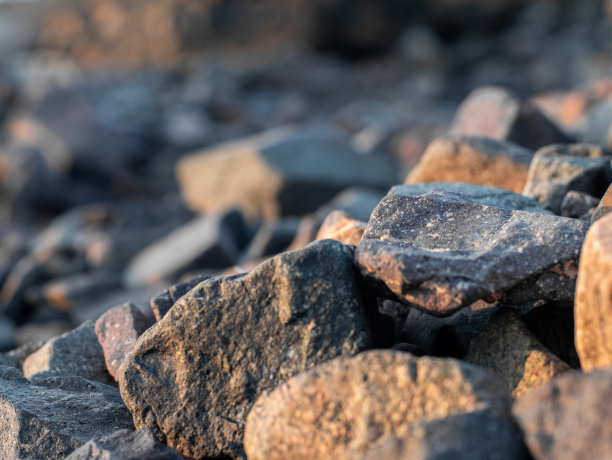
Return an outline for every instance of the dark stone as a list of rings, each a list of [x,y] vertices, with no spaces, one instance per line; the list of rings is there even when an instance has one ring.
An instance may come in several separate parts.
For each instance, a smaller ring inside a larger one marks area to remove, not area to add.
[[[202,282],[177,301],[171,310],[142,336],[120,369],[119,383],[123,398],[132,413],[137,428],[151,427],[156,437],[188,456],[196,458],[225,455],[244,457],[242,438],[246,415],[257,397],[292,376],[339,355],[350,356],[368,348],[371,340],[357,274],[352,263],[351,252],[337,241],[327,240],[310,245],[301,251],[282,254],[265,262],[257,268],[245,274],[215,278]]]
[[[596,107],[590,111],[588,118],[587,127],[585,135],[585,141],[594,144],[604,146],[608,148],[612,148],[612,138],[611,134],[612,128],[612,101],[608,100],[602,100]]]
[[[11,349],[15,347],[15,324],[11,320],[1,313],[0,314],[0,353]],[[3,362],[0,358],[0,364]]]
[[[301,219],[297,218],[283,218],[272,221],[264,222],[251,242],[241,260],[246,261],[254,261],[278,254],[289,247],[295,237],[300,225]]]
[[[159,294],[150,301],[150,306],[155,317],[156,321],[160,321],[175,303],[184,295],[201,282],[212,277],[206,274],[200,274],[171,286],[163,292]]]
[[[598,220],[604,216],[612,212],[612,185],[610,185],[601,199],[592,217],[592,223]]]
[[[612,368],[596,370],[586,374],[572,371],[534,390],[516,402],[512,411],[524,434],[524,440],[532,456],[537,459],[555,459],[607,458],[612,450],[612,427],[609,423],[612,392]]]
[[[412,197],[401,194],[401,189],[393,189],[381,202],[374,212],[355,254],[355,259],[364,275],[379,288],[381,295],[393,296],[438,315],[448,315],[473,302],[495,295],[497,300],[517,305],[533,300],[545,299],[564,302],[571,305],[573,301],[577,271],[577,259],[589,224],[581,221],[538,213],[505,209],[477,204],[467,196],[449,192],[431,192],[420,197]]]
[[[30,342],[4,353],[0,353],[0,365],[13,367],[21,369],[24,361],[28,356],[36,351],[44,345],[44,342]]]
[[[565,217],[580,218],[590,221],[592,217],[588,214],[595,210],[600,201],[601,200],[587,193],[575,191],[569,191],[565,196],[561,205],[560,215]]]
[[[0,366],[0,433],[0,457],[8,459],[61,459],[91,439],[108,435],[118,430],[132,427],[129,411],[125,407],[117,389],[98,383],[91,382],[79,377],[59,377],[41,381],[39,385],[33,384],[23,376],[19,370],[11,367]]]
[[[125,430],[121,430],[99,439],[95,439],[88,442],[68,456],[65,460],[139,460],[143,459],[152,460],[188,460],[177,451],[159,442],[153,435],[150,429],[145,428],[137,431]]]

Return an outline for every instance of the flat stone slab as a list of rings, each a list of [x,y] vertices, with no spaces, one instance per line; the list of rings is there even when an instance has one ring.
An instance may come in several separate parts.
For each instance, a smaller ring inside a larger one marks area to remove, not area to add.
[[[312,244],[301,250],[280,255],[267,261],[248,273],[203,281],[179,299],[160,321],[144,333],[119,370],[119,381],[122,397],[132,413],[136,428],[150,427],[158,438],[187,456],[197,458],[227,456],[244,458],[242,437],[247,414],[257,397],[293,376],[337,356],[351,356],[372,346],[368,320],[350,250],[339,242],[327,240]]]
[[[513,304],[542,299],[573,304],[578,256],[589,224],[579,220],[478,204],[468,197],[457,193],[434,191],[419,197],[406,196],[396,189],[392,189],[374,211],[355,254],[355,259],[363,274],[384,291],[401,300],[439,315],[447,315],[472,302],[495,295]]]

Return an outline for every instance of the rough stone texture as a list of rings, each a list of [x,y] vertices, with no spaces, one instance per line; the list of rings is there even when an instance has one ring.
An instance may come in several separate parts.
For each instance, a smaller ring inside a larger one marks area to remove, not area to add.
[[[93,322],[87,321],[77,328],[62,335],[48,341],[36,351],[27,357],[23,364],[23,374],[29,379],[36,381],[50,377],[61,376],[80,376],[90,380],[106,383],[112,383],[112,377],[108,374],[104,360],[104,354],[96,335]]]
[[[532,335],[516,313],[509,310],[502,310],[493,315],[487,327],[471,341],[468,352],[463,360],[488,370],[499,376],[515,398],[521,397],[533,389],[554,378],[559,374],[569,370],[569,366],[549,351]]]
[[[612,449],[612,425],[608,422],[612,416],[612,370],[608,368],[587,374],[572,371],[534,390],[516,402],[513,412],[524,434],[524,440],[533,458],[540,460],[578,460],[586,458],[608,458]]]
[[[131,285],[151,284],[165,279],[172,280],[187,272],[206,268],[219,269],[229,267],[238,261],[241,249],[238,242],[233,237],[234,233],[246,233],[245,225],[239,213],[231,211],[223,215],[215,216],[202,216],[179,228],[140,252],[130,263],[126,270],[125,275],[127,283]]]
[[[270,393],[259,398],[248,416],[245,434],[245,447],[249,460],[327,458],[345,459],[358,458],[387,437],[393,435],[401,439],[410,438],[415,426],[454,415],[469,413],[483,413],[507,422],[509,402],[501,384],[493,376],[471,365],[453,359],[416,358],[407,353],[387,350],[364,352],[352,358],[339,358],[316,367],[289,380]]]
[[[95,323],[95,331],[99,342],[103,350],[105,362],[108,371],[115,380],[118,380],[118,370],[128,353],[132,351],[137,340],[140,335],[154,323],[142,313],[139,308],[130,302],[113,308],[104,313]]]
[[[432,192],[420,197],[403,196],[398,189],[393,189],[381,202],[374,212],[355,254],[355,259],[364,275],[380,288],[381,294],[390,293],[402,300],[441,315],[447,315],[466,305],[495,294],[495,298],[516,305],[533,300],[546,299],[570,304],[573,300],[579,252],[589,224],[582,221],[537,213],[505,209],[477,204],[464,195],[447,192]]]
[[[410,184],[439,181],[444,182],[461,182],[498,187],[520,193],[527,179],[527,174],[533,154],[530,150],[505,142],[486,137],[466,135],[448,135],[437,139],[430,144],[419,162],[407,177],[405,183]]]
[[[330,213],[324,221],[319,230],[316,236],[315,240],[329,239],[333,239],[345,244],[358,245],[365,229],[366,223],[350,218],[345,212],[337,210]]]
[[[203,281],[212,277],[206,274],[198,274],[186,280],[173,285],[169,287],[163,292],[159,294],[150,300],[150,306],[156,321],[160,321],[175,303],[179,299],[202,281]]]
[[[579,146],[572,151],[571,146],[549,146],[537,151],[529,168],[528,180],[522,193],[526,196],[535,199],[545,208],[560,215],[563,200],[567,193],[571,190],[587,193],[596,197],[601,197],[612,180],[612,172],[609,156],[588,156],[589,152],[596,154],[602,151],[587,152],[588,146],[584,146],[585,152],[578,151]],[[582,152],[586,155],[578,155]]]
[[[244,422],[253,403],[262,392],[272,389],[285,380],[318,364],[340,355],[353,355],[369,347],[371,341],[356,272],[349,249],[334,240],[324,240],[295,252],[281,254],[248,273],[204,281],[180,298],[161,321],[144,333],[120,369],[119,382],[122,396],[133,415],[136,428],[151,427],[157,437],[187,456],[197,458],[224,455],[243,457],[242,439]]]
[[[159,442],[153,435],[150,429],[144,429],[135,431],[127,430],[121,430],[99,439],[89,441],[66,458],[66,460],[140,460],[144,459],[149,460],[186,460],[186,458],[173,449]]]
[[[546,145],[569,142],[569,138],[565,134],[540,112],[536,106],[528,101],[521,101],[504,88],[488,86],[474,90],[466,98],[457,111],[450,130],[450,134],[465,134],[486,136],[520,145],[530,149],[535,150]]]
[[[301,215],[313,211],[347,187],[361,185],[386,189],[398,181],[396,171],[381,159],[358,155],[342,137],[327,131],[306,131],[298,132],[283,130],[267,133],[258,137],[230,143],[183,158],[177,165],[177,175],[184,197],[193,209],[206,213],[223,211],[237,206],[249,217],[269,220],[286,215]]]
[[[612,185],[610,185],[603,196],[596,209],[592,217],[592,222],[594,222],[606,215],[612,212]]]
[[[393,436],[386,439],[367,453],[363,460],[487,460],[493,459],[500,460],[514,460],[530,458],[520,436],[505,424],[488,415],[480,413],[466,413],[453,415],[445,418],[424,423],[414,428],[409,437],[402,439]]]
[[[575,341],[582,368],[587,371],[612,365],[612,236],[612,216],[608,215],[594,223],[588,232],[582,249],[577,283],[575,305]]]
[[[59,377],[43,380],[37,385],[31,383],[16,368],[0,366],[0,456],[4,459],[61,459],[92,438],[105,436],[118,430],[132,427],[129,411],[125,407],[117,389],[78,377]]]
[[[565,217],[582,218],[585,220],[591,220],[590,213],[594,212],[600,201],[601,200],[587,193],[575,191],[569,191],[565,196],[561,205],[561,215]]]

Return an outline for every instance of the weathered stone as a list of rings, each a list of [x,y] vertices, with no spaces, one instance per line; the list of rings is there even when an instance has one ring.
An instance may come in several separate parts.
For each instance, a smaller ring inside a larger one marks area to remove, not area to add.
[[[561,460],[592,458],[608,458],[612,449],[612,427],[609,422],[612,393],[612,370],[608,368],[587,374],[572,371],[532,391],[514,405],[513,412],[524,434],[524,440],[533,458],[540,460]]]
[[[594,222],[606,215],[612,212],[612,185],[610,185],[601,199],[592,217],[592,222]]]
[[[153,435],[150,429],[145,428],[137,431],[125,430],[121,430],[99,439],[91,440],[69,455],[65,460],[139,460],[143,459],[152,460],[186,460],[186,458],[173,449],[159,442]]]
[[[588,220],[584,218],[590,213],[594,211],[601,200],[587,193],[575,191],[569,191],[565,196],[561,205],[560,215],[565,217],[580,218]],[[589,215],[588,219],[590,222],[591,218]]]
[[[207,279],[211,278],[211,276],[206,274],[200,274],[171,286],[164,291],[153,298],[150,302],[150,306],[156,320],[156,321],[160,321],[175,303],[184,295],[201,282]]]
[[[364,275],[378,287],[383,295],[391,295],[439,315],[447,315],[470,303],[495,295],[497,300],[516,305],[533,300],[545,299],[568,303],[573,302],[577,260],[588,224],[582,221],[543,214],[480,205],[464,195],[448,192],[432,192],[420,197],[405,196],[400,188],[393,188],[374,211],[355,254],[355,259]]]
[[[351,358],[342,357],[320,365],[289,380],[270,393],[260,397],[249,414],[245,432],[245,448],[249,459],[322,458],[349,459],[361,456],[388,436],[411,439],[416,426],[455,415],[470,413],[486,414],[508,423],[509,399],[500,383],[488,373],[466,363],[452,359],[416,358],[407,353],[386,350],[365,352]]]
[[[108,383],[113,381],[106,368],[103,350],[98,342],[93,323],[89,321],[75,329],[48,341],[35,352],[27,357],[23,364],[23,373],[29,379],[36,381],[50,377],[61,376],[79,376],[91,380]]]
[[[198,153],[180,160],[177,166],[177,174],[185,198],[193,209],[206,213],[223,211],[237,206],[249,217],[269,220],[286,215],[301,215],[313,211],[344,189],[352,186],[361,185],[386,189],[397,181],[396,172],[391,165],[378,158],[372,158],[355,153],[345,139],[329,131],[314,130],[298,132],[283,130],[224,145]]]
[[[153,321],[145,316],[134,304],[129,302],[113,308],[104,313],[95,323],[95,331],[99,342],[103,350],[107,370],[116,381],[118,378],[118,370],[128,353],[132,351],[137,340],[140,335],[153,324]]]
[[[117,389],[78,377],[63,378],[59,377],[42,380],[39,385],[32,384],[16,368],[0,366],[0,434],[0,457],[8,459],[61,459],[92,438],[105,436],[121,429],[131,428],[130,414],[123,403]]]
[[[612,324],[611,320],[612,310],[612,216],[607,215],[594,223],[588,232],[581,253],[575,303],[575,341],[582,368],[587,371],[612,365]]]
[[[320,363],[340,355],[352,355],[369,347],[371,342],[365,309],[350,251],[338,242],[326,240],[311,245],[300,251],[282,254],[265,262],[250,272],[236,276],[215,278],[202,282],[177,301],[169,312],[154,326],[144,333],[120,369],[119,381],[122,396],[133,415],[136,428],[151,427],[158,438],[187,456],[197,458],[225,455],[243,457],[242,437],[244,420],[255,399],[263,392],[273,388],[283,381]]]
[[[345,212],[337,210],[330,213],[324,221],[319,230],[316,236],[315,240],[330,239],[334,239],[344,244],[358,245],[365,229],[366,223],[350,218]]]
[[[527,180],[527,174],[533,155],[531,151],[519,146],[491,138],[471,135],[448,135],[437,139],[430,144],[418,163],[407,177],[405,183],[410,184],[429,182],[461,182],[498,187],[520,193]]]
[[[528,101],[521,101],[504,88],[489,86],[476,89],[469,94],[458,109],[450,131],[451,134],[459,134],[480,135],[510,142],[535,150],[546,145],[569,142],[569,138],[539,111],[537,107]]]
[[[523,191],[524,195],[536,200],[545,208],[557,214],[561,214],[561,208],[564,197],[571,190],[587,193],[596,197],[601,197],[612,180],[611,157],[602,154],[602,149],[579,145],[573,146],[551,145],[537,151],[530,166],[527,182]]]
[[[494,458],[500,460],[506,460],[525,459],[529,458],[527,450],[519,435],[504,423],[486,414],[479,413],[458,414],[424,423],[415,427],[409,435],[401,439],[394,436],[387,438],[367,453],[363,460],[487,460]]]
[[[215,216],[202,216],[175,230],[136,255],[127,268],[125,274],[127,283],[131,285],[153,284],[162,280],[174,280],[184,273],[205,268],[218,269],[229,267],[238,261],[240,250],[238,243],[232,236],[243,230],[234,227],[244,227],[245,223],[238,212],[231,211],[223,215]]]
[[[487,327],[471,341],[468,352],[464,360],[490,371],[500,377],[515,398],[521,397],[533,389],[549,381],[558,375],[569,370],[569,366],[549,351],[532,335],[516,313],[509,310],[502,310],[493,315]]]

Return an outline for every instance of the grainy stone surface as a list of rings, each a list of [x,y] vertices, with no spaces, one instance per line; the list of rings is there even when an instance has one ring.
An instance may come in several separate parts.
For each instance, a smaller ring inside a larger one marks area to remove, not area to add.
[[[331,239],[311,244],[303,250],[283,254],[267,261],[249,273],[204,281],[178,300],[162,320],[144,333],[120,369],[119,382],[122,396],[132,414],[137,428],[151,427],[156,436],[185,455],[196,458],[226,455],[243,458],[242,436],[245,419],[257,396],[289,378],[318,364],[340,355],[354,355],[372,345],[365,310],[351,253],[345,246]]]
[[[96,335],[93,322],[87,321],[77,328],[58,337],[51,339],[36,351],[27,357],[23,364],[23,372],[26,377],[34,381],[49,377],[62,376],[80,376],[92,380],[110,384],[113,380],[107,370],[104,359],[104,354]]]
[[[530,162],[533,156],[533,152],[524,148],[505,142],[487,137],[463,135],[447,135],[433,141],[424,153],[419,162],[407,176],[405,183],[410,184],[426,182],[459,182],[498,187],[520,193],[526,181]]]
[[[89,441],[66,458],[66,460],[175,460],[184,460],[188,459],[175,450],[159,442],[153,435],[150,429],[145,428],[137,431],[125,430],[120,430],[102,438]]]
[[[345,244],[357,245],[361,239],[367,223],[350,218],[345,212],[337,210],[330,213],[324,221],[319,230],[316,236],[315,240],[329,239],[333,239]]]
[[[612,365],[612,216],[608,215],[594,223],[587,234],[582,250],[577,284],[575,304],[575,341],[582,368],[586,371]]]
[[[173,285],[169,287],[163,292],[159,294],[150,300],[150,306],[156,320],[157,321],[161,320],[174,304],[174,303],[199,283],[207,279],[211,278],[211,276],[206,274],[198,274],[186,280]]]
[[[283,215],[299,215],[313,211],[344,189],[353,186],[360,185],[386,189],[397,182],[397,172],[381,159],[358,155],[342,137],[325,130],[297,131],[284,130],[271,132],[257,137],[220,146],[181,159],[177,166],[177,174],[185,199],[194,210],[207,213],[223,211],[238,206],[249,218],[273,219]]]
[[[384,292],[391,293],[399,299],[440,315],[447,315],[470,303],[496,294],[497,298],[506,299],[516,305],[532,300],[547,299],[571,304],[573,300],[578,255],[589,224],[582,221],[537,213],[505,209],[477,204],[464,195],[448,192],[432,192],[419,197],[406,196],[393,189],[381,202],[374,212],[355,254],[355,259],[364,275]]]
[[[105,436],[118,430],[132,427],[130,414],[123,403],[117,389],[78,377],[58,377],[42,380],[36,385],[31,383],[16,368],[0,366],[0,457],[4,459],[63,459],[68,454],[92,438]]]
[[[130,302],[114,307],[106,312],[96,321],[94,326],[98,341],[102,347],[107,370],[116,381],[120,365],[124,362],[126,355],[131,352],[139,336],[154,323],[153,321],[145,316],[136,305]]]
[[[532,335],[516,313],[509,310],[502,310],[493,315],[489,323],[470,343],[468,353],[463,359],[472,364],[477,365],[497,375],[505,384],[514,397],[518,398],[523,396],[533,389],[549,381],[558,375],[569,370],[569,366],[548,350]]]
[[[586,458],[608,458],[612,449],[612,426],[609,422],[612,416],[612,370],[608,368],[604,370],[597,370],[587,374],[572,371],[534,390],[516,402],[513,412],[524,434],[525,443],[534,459],[541,460],[578,460]]]
[[[457,414],[484,413],[502,421],[508,421],[509,399],[500,383],[488,373],[466,363],[452,359],[416,358],[409,354],[396,351],[382,350],[362,353],[352,358],[337,358],[289,380],[272,392],[260,397],[248,416],[245,437],[245,446],[249,459],[285,459],[334,458],[341,459],[358,458],[388,436],[411,439],[415,426]]]

